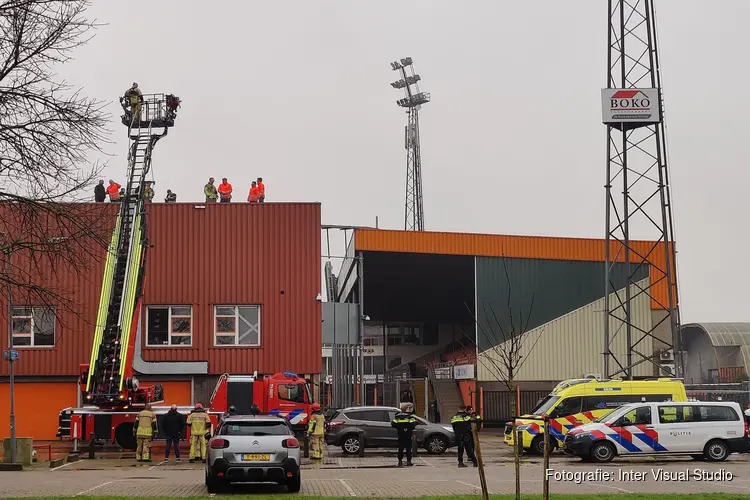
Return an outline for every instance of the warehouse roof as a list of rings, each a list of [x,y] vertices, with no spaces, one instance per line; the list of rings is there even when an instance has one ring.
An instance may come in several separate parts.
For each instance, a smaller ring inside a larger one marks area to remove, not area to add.
[[[746,373],[750,373],[750,322],[716,322],[712,323],[693,323],[682,325],[680,330],[691,335],[698,335],[703,334],[707,335],[713,347],[739,347],[743,360]]]

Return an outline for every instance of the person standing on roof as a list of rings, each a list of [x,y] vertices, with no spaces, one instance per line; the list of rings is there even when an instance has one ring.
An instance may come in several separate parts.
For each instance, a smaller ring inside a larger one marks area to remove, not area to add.
[[[133,122],[140,122],[141,118],[141,112],[143,99],[143,95],[136,82],[134,82],[130,88],[126,91],[124,96],[128,102],[130,106],[131,110],[131,118]]]
[[[307,431],[310,442],[310,458],[312,459],[319,460],[323,458],[325,423],[325,418],[321,411],[321,407],[319,403],[313,403],[312,408],[312,414],[310,417]]]
[[[154,191],[152,187],[153,182],[149,181],[148,180],[145,184],[144,193],[144,197],[146,202],[152,202],[154,195]]]
[[[120,188],[122,187],[111,179],[109,181],[109,185],[106,189],[106,192],[109,196],[111,202],[120,202]]]
[[[150,449],[153,438],[158,433],[156,415],[152,412],[150,404],[146,404],[143,410],[139,412],[135,420],[134,427],[134,431],[137,441],[136,460],[139,462],[151,462]]]
[[[204,187],[204,191],[205,199],[206,203],[216,203],[218,196],[217,189],[215,185],[215,181],[212,176],[208,181],[208,182]]]
[[[100,203],[104,202],[106,198],[106,189],[104,185],[104,181],[100,180],[96,186],[95,185],[94,192],[95,202]]]
[[[168,188],[167,193],[167,194],[165,198],[165,203],[175,203],[176,201],[176,194],[174,193],[169,189]]]
[[[179,442],[180,442],[182,433],[185,428],[185,418],[177,410],[177,405],[173,404],[163,419],[163,429],[166,436],[165,461],[169,461],[170,448],[174,447],[176,461],[180,462]]]
[[[254,180],[251,184],[247,201],[251,203],[258,203],[259,201],[259,190],[257,186],[255,181]]]
[[[260,203],[264,203],[265,197],[265,187],[263,183],[263,179],[260,177],[257,178],[258,196],[258,202]]]
[[[405,451],[407,462],[406,466],[412,466],[413,434],[415,428],[417,424],[417,420],[413,415],[413,404],[409,403],[402,403],[400,407],[402,411],[396,414],[391,424],[396,430],[398,435],[398,466],[402,468],[403,464],[404,453]]]
[[[205,435],[210,429],[211,424],[209,416],[205,411],[201,403],[196,403],[194,410],[187,416],[187,424],[190,428],[191,440],[190,438],[191,445],[190,449],[189,462],[193,463],[197,460],[202,460],[205,464],[206,456],[206,439]]]
[[[218,187],[218,191],[220,198],[220,203],[229,203],[231,200],[232,189],[232,185],[228,183],[227,178],[223,178],[221,183]]]

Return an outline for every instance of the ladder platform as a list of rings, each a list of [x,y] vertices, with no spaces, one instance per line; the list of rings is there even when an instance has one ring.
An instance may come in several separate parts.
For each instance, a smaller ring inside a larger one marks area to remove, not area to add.
[[[175,122],[174,119],[166,118],[158,118],[151,120],[146,121],[142,120],[139,122],[133,122],[131,123],[131,119],[126,115],[122,115],[121,120],[122,124],[126,126],[131,127],[132,124],[132,130],[137,130],[139,128],[143,129],[154,128],[164,128],[173,127]]]

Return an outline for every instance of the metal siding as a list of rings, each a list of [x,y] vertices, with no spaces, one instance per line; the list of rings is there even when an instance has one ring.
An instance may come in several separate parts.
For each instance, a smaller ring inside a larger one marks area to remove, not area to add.
[[[511,319],[508,315],[508,305],[513,309],[513,319],[517,330],[522,316],[525,323],[528,317],[527,331],[592,302],[604,296],[604,266],[601,262],[485,257],[476,257],[476,296],[478,328],[477,344],[480,351],[502,342],[510,332]],[[628,270],[624,264],[615,264],[613,271],[613,284],[618,289],[623,288],[627,282]],[[635,280],[647,278],[647,269],[641,268],[633,272]]]
[[[304,373],[319,373],[321,368],[321,303],[315,299],[321,290],[320,247],[320,204],[237,204],[207,204],[204,209],[196,209],[194,204],[152,205],[149,223],[151,249],[147,264],[147,281],[144,294],[144,304],[189,304],[193,306],[193,348],[143,348],[144,361],[176,361],[209,360],[209,373],[269,373],[283,369]],[[260,347],[213,347],[213,306],[260,304]]]
[[[286,369],[306,373],[320,373],[321,305],[315,298],[321,291],[320,247],[320,203],[215,204],[196,210],[197,203],[149,204],[148,232],[151,246],[148,250],[144,305],[193,305],[193,348],[146,348],[144,339],[143,358],[147,361],[209,361],[209,373],[265,373]],[[70,298],[80,305],[82,313],[60,312],[55,348],[21,349],[16,375],[78,375],[78,365],[89,361],[106,251],[102,246],[98,260],[92,260],[83,274],[56,269],[55,288],[72,291]],[[213,348],[213,304],[261,304],[261,347]],[[0,322],[8,324],[4,297],[1,301]],[[116,205],[98,205],[105,213],[115,216]],[[8,363],[0,363],[0,375],[7,375]],[[7,348],[7,336],[0,335],[0,348]]]
[[[522,364],[517,370],[516,381],[555,381],[580,377],[586,374],[595,374],[603,376],[603,335],[602,314],[604,302],[603,298],[530,331],[521,349]],[[633,321],[636,326],[633,330],[634,341],[639,339],[638,327],[647,332],[651,327],[651,313],[649,305],[649,297],[645,294],[636,294],[639,286],[648,286],[648,278],[630,287],[635,298],[632,307]],[[497,381],[503,379],[503,362],[495,349],[478,355],[478,367],[477,380],[482,381]],[[625,360],[626,344],[626,335],[624,330],[617,332],[618,322],[611,319],[611,330],[616,336],[610,347],[618,359]],[[649,363],[642,363],[633,368],[633,376],[653,376],[653,365]],[[653,340],[647,336],[639,345],[638,349],[642,352],[653,352]]]
[[[498,257],[605,262],[605,240],[598,239],[484,234],[368,229],[355,229],[355,246],[357,251],[378,251]],[[655,284],[651,308],[662,309],[668,304],[667,283],[664,279],[665,259],[664,243],[650,241],[634,241],[630,243],[636,251],[632,253],[631,262],[639,262],[639,255],[648,255],[651,260],[650,277]],[[624,262],[624,255],[617,242],[610,243],[611,255],[618,256],[618,261]]]
[[[15,365],[17,376],[47,376],[78,375],[80,363],[88,363],[93,339],[106,252],[106,247],[90,240],[79,242],[86,251],[77,252],[79,256],[86,255],[80,271],[59,263],[44,266],[33,281],[45,283],[45,287],[53,289],[55,293],[64,296],[69,305],[65,307],[57,304],[57,322],[55,330],[55,347],[19,348],[19,360]],[[110,237],[119,206],[112,204],[76,204],[73,209],[81,210],[84,217],[96,217],[91,226],[92,231],[101,231],[101,236]],[[0,324],[5,325],[5,334],[0,335],[0,350],[7,349],[7,296],[4,289],[0,293]],[[0,205],[0,225],[13,231],[7,207]],[[13,288],[14,304],[41,305],[40,300],[23,300],[19,291]],[[15,269],[23,268],[24,255],[19,252],[11,257]],[[0,364],[0,376],[8,375],[9,364],[4,362]],[[4,259],[0,256],[0,265],[4,266]]]

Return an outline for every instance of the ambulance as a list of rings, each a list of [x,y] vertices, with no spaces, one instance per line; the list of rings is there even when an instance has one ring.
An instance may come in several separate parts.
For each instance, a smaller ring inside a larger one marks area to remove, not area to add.
[[[583,379],[572,379],[560,382],[547,397],[540,400],[536,407],[530,414],[522,415],[516,421],[516,433],[521,432],[524,451],[539,455],[544,454],[544,437],[545,427],[543,421],[545,415],[549,416],[550,436],[549,443],[550,451],[562,448],[566,435],[571,429],[603,417],[615,409],[628,403],[645,402],[662,402],[666,401],[683,402],[688,401],[686,391],[681,379],[663,378],[644,380],[631,380],[587,378]],[[506,423],[504,441],[510,446],[515,446],[515,440],[512,430],[513,422]]]

